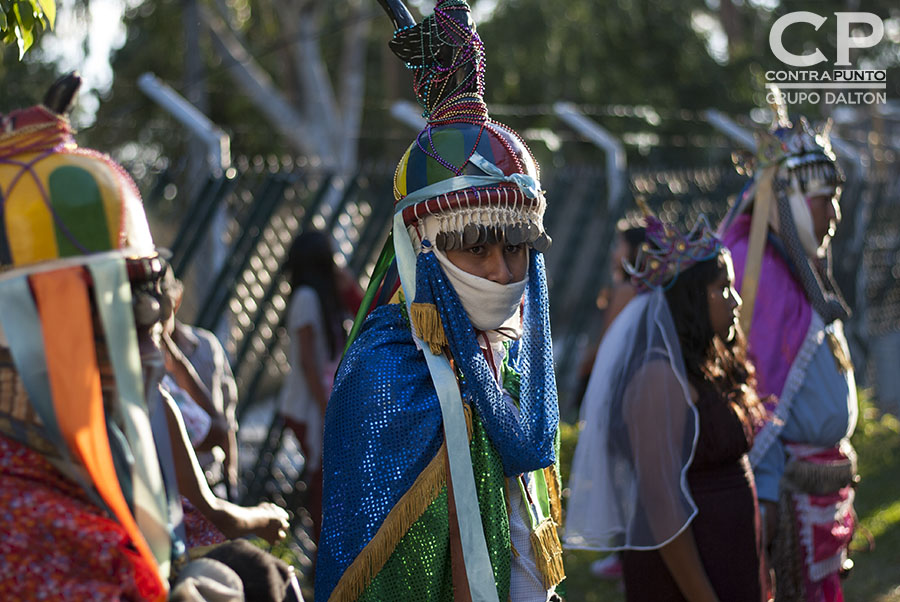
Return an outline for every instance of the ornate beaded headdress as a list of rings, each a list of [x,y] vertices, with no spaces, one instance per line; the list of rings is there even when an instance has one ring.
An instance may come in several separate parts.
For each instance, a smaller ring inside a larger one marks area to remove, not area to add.
[[[836,196],[844,180],[830,142],[831,120],[818,131],[814,130],[803,116],[791,122],[782,93],[777,88],[770,90],[776,101],[770,105],[775,117],[769,130],[756,132],[757,148],[755,159],[734,158],[738,172],[752,177],[720,225],[718,232],[724,236],[743,214],[754,214],[747,264],[758,267],[768,230],[774,232],[783,244],[785,252],[811,303],[827,323],[848,317],[849,311],[831,274],[829,258],[823,268],[816,268],[821,241],[816,238],[811,214],[806,199],[813,196]],[[744,330],[749,332],[758,281],[758,268],[746,270],[742,287],[744,298]]]
[[[735,155],[734,160],[737,171],[752,176],[770,166],[778,164],[781,178],[796,177],[802,192],[819,191],[829,188],[834,190],[844,182],[844,177],[836,162],[830,139],[832,122],[828,120],[819,130],[814,129],[805,117],[801,116],[793,123],[789,117],[787,107],[779,90],[774,88],[771,92],[777,101],[771,104],[774,117],[768,130],[760,130],[755,133],[757,148],[753,157]]]
[[[636,287],[642,291],[661,288],[665,290],[672,286],[681,272],[694,264],[711,259],[723,248],[723,243],[714,233],[705,215],[701,214],[689,233],[683,235],[674,226],[665,223],[655,216],[643,202],[638,201],[645,213],[647,242],[641,244],[634,265],[625,263],[624,267]]]
[[[438,234],[433,242],[440,250],[450,250],[495,238],[514,244],[528,243],[538,250],[547,250],[551,240],[542,227],[546,204],[539,180],[539,169],[527,145],[513,129],[490,119],[484,99],[484,50],[465,0],[440,0],[431,15],[417,25],[401,3],[381,0],[397,28],[389,45],[414,73],[414,89],[428,122],[402,157],[394,177],[395,210],[402,210],[406,226],[419,225],[428,216],[436,217]]]
[[[131,179],[118,164],[99,152],[77,147],[68,118],[42,104],[0,115],[0,195],[4,202],[0,206],[0,270],[22,267],[38,263],[103,252],[120,251],[131,257],[148,257],[156,254],[138,191]]]

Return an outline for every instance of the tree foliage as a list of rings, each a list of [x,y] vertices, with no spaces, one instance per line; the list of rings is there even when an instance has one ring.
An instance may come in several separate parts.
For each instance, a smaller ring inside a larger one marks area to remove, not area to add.
[[[714,134],[701,116],[704,109],[715,109],[734,115],[747,115],[753,108],[766,106],[765,71],[784,67],[769,49],[769,32],[776,19],[793,11],[813,11],[829,19],[817,32],[809,25],[791,26],[784,39],[791,52],[804,53],[816,45],[830,60],[819,67],[832,70],[836,52],[835,12],[851,10],[845,0],[691,0],[676,3],[663,0],[568,0],[564,3],[535,0],[507,0],[499,4],[491,19],[478,27],[487,51],[487,101],[532,107],[531,111],[509,117],[515,127],[558,126],[549,106],[556,100],[575,102],[619,138],[645,131],[663,142],[643,154],[633,145],[628,148],[631,161],[672,164],[727,160],[727,154],[703,145]],[[853,63],[862,68],[888,69],[888,97],[897,98],[900,92],[900,47],[886,38],[876,48],[851,51]],[[890,0],[872,0],[856,10],[872,12],[884,19],[900,17],[900,9]],[[822,103],[791,108],[817,119],[828,115],[834,107]],[[620,113],[619,108],[652,107],[659,118],[652,121]],[[567,144],[568,150],[594,161],[596,151],[586,144]],[[685,146],[665,148],[664,140],[687,140]]]
[[[703,121],[702,110],[713,108],[739,115],[766,104],[763,73],[778,65],[768,46],[768,33],[776,18],[794,10],[813,10],[832,19],[819,31],[796,25],[785,43],[796,53],[806,45],[819,45],[831,61],[835,52],[834,11],[848,10],[841,0],[699,0],[674,3],[663,0],[503,0],[478,26],[487,51],[487,100],[497,118],[520,130],[546,128],[560,134],[564,143],[558,152],[538,142],[532,145],[542,162],[571,163],[600,161],[603,157],[553,116],[552,104],[559,99],[576,103],[619,138],[649,135],[647,148],[628,142],[631,162],[697,164],[725,158],[728,143],[708,144],[715,132]],[[96,124],[84,137],[98,148],[115,149],[128,141],[178,162],[186,155],[188,134],[137,89],[137,77],[150,70],[196,104],[231,135],[235,153],[329,155],[327,146],[352,141],[361,159],[396,159],[414,133],[389,115],[391,101],[412,99],[410,75],[386,47],[392,27],[374,0],[327,2],[311,0],[195,0],[214,18],[198,17],[190,28],[184,15],[190,0],[148,0],[130,7],[127,17],[127,42],[114,56],[115,81]],[[234,74],[250,65],[265,73],[271,87],[257,87],[290,110],[284,114],[301,121],[304,134],[292,137],[286,124],[263,112]],[[897,44],[883,44],[873,51],[853,50],[853,58],[889,69],[889,96],[897,97]],[[711,52],[710,34],[697,24],[703,22],[715,24],[727,35],[726,54]],[[869,0],[863,9],[887,18],[900,16],[890,0]],[[365,81],[350,95],[341,81],[349,66],[361,66]],[[342,126],[350,98],[362,102],[357,133]],[[363,40],[362,51],[347,55],[348,40]],[[814,118],[829,107],[799,107]],[[431,11],[432,0],[412,4],[424,13]],[[200,59],[200,72],[191,73],[188,58]],[[231,55],[222,50],[222,39],[231,44]],[[210,32],[219,26],[219,43]],[[307,69],[318,64],[318,74]],[[680,145],[665,147],[673,139]]]
[[[0,37],[5,45],[17,44],[20,60],[31,47],[37,38],[44,30],[53,28],[56,15],[56,9],[55,0],[0,0]]]
[[[511,125],[522,127],[541,125],[566,131],[552,114],[552,103],[561,100],[576,103],[615,135],[635,137],[644,134],[663,139],[687,139],[701,131],[709,134],[709,128],[698,122],[698,112],[713,105],[727,111],[746,111],[751,105],[749,83],[732,76],[732,67],[715,62],[708,51],[705,40],[692,24],[693,12],[707,8],[703,0],[674,3],[657,0],[570,0],[564,3],[551,3],[538,0],[511,0],[501,3],[491,19],[478,27],[487,51],[487,98],[489,103],[542,106],[544,115],[529,116]],[[643,158],[633,151],[634,159],[687,163],[706,160],[707,150],[689,143],[661,158],[655,150]],[[590,144],[565,144],[561,158],[567,162],[600,161],[602,156]],[[553,160],[560,162],[560,153],[554,153]]]

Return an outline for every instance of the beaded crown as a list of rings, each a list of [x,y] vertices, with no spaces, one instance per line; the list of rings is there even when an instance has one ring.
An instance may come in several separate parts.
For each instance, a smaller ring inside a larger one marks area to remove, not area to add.
[[[403,205],[403,221],[410,226],[429,216],[437,218],[439,234],[434,244],[443,251],[496,238],[515,244],[527,243],[542,251],[549,247],[551,238],[544,232],[543,219],[546,203],[539,181],[539,168],[526,144],[514,130],[491,119],[484,101],[484,49],[465,0],[438,0],[433,13],[417,25],[400,0],[380,0],[397,28],[389,46],[413,73],[414,91],[428,122],[401,158],[394,176],[395,203]],[[493,178],[494,182],[473,184],[471,176]]]
[[[701,214],[690,232],[683,234],[672,225],[664,223],[642,205],[646,214],[646,242],[641,244],[634,265],[624,264],[625,271],[630,275],[633,284],[641,291],[660,289],[666,290],[673,285],[680,273],[696,263],[708,260],[716,256],[724,246],[722,242],[714,233],[705,215]]]

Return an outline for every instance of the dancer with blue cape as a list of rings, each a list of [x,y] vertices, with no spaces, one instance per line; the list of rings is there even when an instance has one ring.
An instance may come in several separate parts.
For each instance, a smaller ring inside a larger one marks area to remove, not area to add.
[[[554,588],[564,577],[557,527],[560,517],[557,463],[558,412],[543,252],[551,243],[543,227],[545,200],[537,165],[525,143],[513,130],[490,119],[484,101],[484,51],[464,0],[441,0],[423,22],[417,25],[400,2],[383,2],[397,29],[389,46],[413,70],[415,91],[429,121],[401,159],[394,178],[395,214],[389,248],[379,263],[383,269],[393,249],[401,284],[391,302],[369,313],[343,358],[325,416],[323,524],[317,563],[316,600],[520,600],[544,602],[555,597]]]

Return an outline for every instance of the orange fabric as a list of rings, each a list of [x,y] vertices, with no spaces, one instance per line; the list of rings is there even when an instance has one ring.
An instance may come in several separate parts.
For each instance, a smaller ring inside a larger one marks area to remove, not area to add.
[[[120,488],[113,462],[106,430],[99,372],[93,334],[90,303],[82,266],[31,275],[30,280],[42,326],[46,360],[54,407],[60,430],[73,453],[83,464],[102,498],[131,538],[140,556],[159,573],[156,562],[132,515]],[[168,586],[160,579],[162,590]]]

